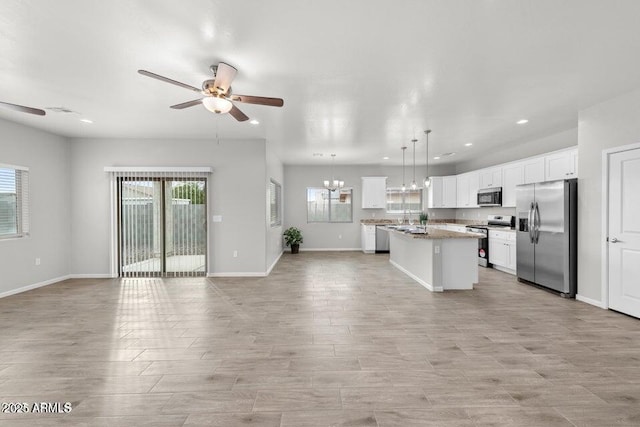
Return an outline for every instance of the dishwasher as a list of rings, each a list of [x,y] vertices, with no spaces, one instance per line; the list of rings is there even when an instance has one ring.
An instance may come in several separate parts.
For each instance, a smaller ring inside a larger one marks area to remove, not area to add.
[[[376,238],[375,253],[390,253],[389,238],[389,231],[382,225],[376,225]]]

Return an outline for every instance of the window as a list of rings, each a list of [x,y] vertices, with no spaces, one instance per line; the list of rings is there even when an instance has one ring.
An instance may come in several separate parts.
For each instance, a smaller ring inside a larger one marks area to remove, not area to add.
[[[393,188],[389,187],[387,190],[387,213],[396,213],[403,214],[406,212],[418,212],[422,211],[422,195],[423,193],[422,188],[417,188],[416,190],[408,189],[403,193],[401,188]]]
[[[273,180],[270,180],[269,194],[270,202],[270,223],[271,227],[279,226],[282,224],[281,191],[281,185]]]
[[[307,188],[307,222],[352,222],[352,189],[343,189],[332,191],[322,188]]]
[[[16,166],[4,165],[0,164],[0,238],[11,238],[28,236],[29,231],[28,168]]]

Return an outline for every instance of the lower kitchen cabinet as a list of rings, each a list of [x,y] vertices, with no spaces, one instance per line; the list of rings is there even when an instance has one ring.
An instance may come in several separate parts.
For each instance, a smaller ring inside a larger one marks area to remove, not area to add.
[[[489,262],[497,269],[515,275],[517,266],[516,251],[516,233],[513,231],[507,231],[489,230]]]
[[[376,225],[361,224],[361,241],[362,251],[365,253],[375,253],[376,247]]]

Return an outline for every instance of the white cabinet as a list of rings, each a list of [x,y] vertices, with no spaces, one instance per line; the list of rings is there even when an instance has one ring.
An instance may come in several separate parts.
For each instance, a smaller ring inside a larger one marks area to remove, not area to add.
[[[577,161],[577,149],[572,149],[545,156],[544,158],[545,162],[545,180],[550,181],[563,179],[578,178]]]
[[[515,274],[517,266],[516,251],[516,233],[513,231],[505,231],[489,230],[489,262],[494,265],[494,268],[513,274]]]
[[[457,176],[457,208],[467,208],[478,207],[477,202],[477,194],[479,187],[479,176],[478,172],[470,172]]]
[[[362,224],[361,227],[361,241],[362,251],[365,253],[375,253],[376,245],[376,225]]]
[[[543,182],[545,179],[545,162],[543,157],[539,157],[537,158],[529,159],[522,162],[524,171],[524,184],[528,184],[532,183]]]
[[[362,209],[386,209],[386,181],[387,177],[362,177]]]
[[[449,208],[455,208],[457,205],[457,176],[446,176],[442,178],[443,198],[442,207]]]
[[[427,208],[443,208],[443,177],[431,177],[431,183],[429,187],[428,196],[428,201]]]
[[[514,163],[504,166],[502,169],[503,178],[502,179],[502,207],[516,207],[516,186],[524,183],[524,165],[521,163]]]
[[[501,187],[502,183],[502,167],[496,167],[479,171],[480,185],[481,189],[496,187]]]

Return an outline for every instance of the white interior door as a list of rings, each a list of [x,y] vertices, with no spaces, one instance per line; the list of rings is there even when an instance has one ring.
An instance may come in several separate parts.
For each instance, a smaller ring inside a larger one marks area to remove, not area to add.
[[[640,318],[640,252],[640,190],[640,149],[635,149],[612,154],[609,159],[609,296],[609,308]]]

